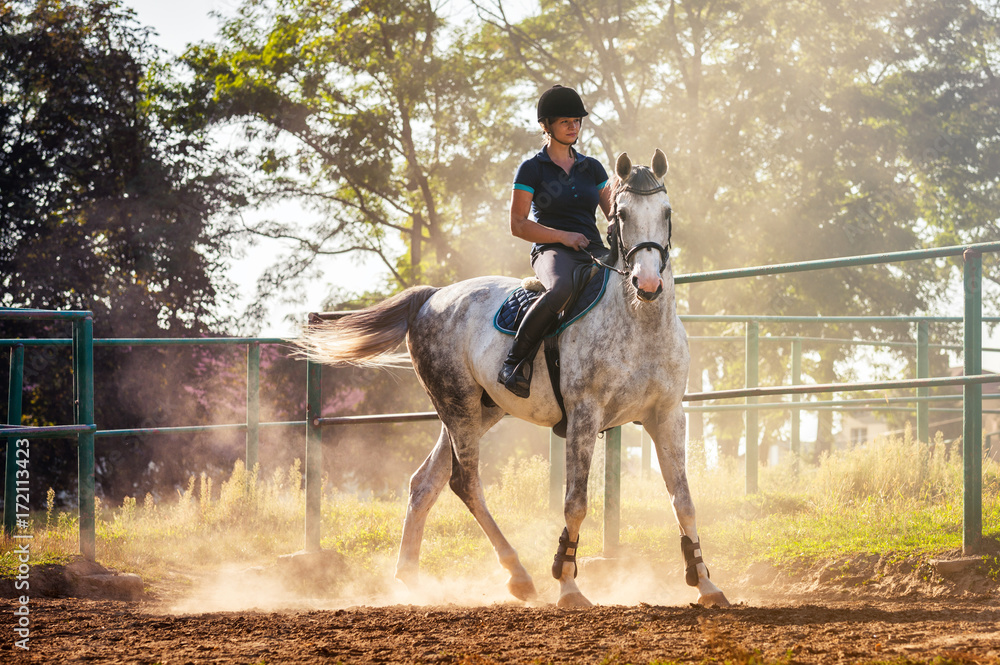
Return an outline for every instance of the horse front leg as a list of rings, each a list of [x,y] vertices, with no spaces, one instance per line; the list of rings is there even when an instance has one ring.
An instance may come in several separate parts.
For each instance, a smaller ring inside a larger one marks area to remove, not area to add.
[[[597,420],[596,409],[578,407],[569,414],[566,445],[566,492],[564,510],[566,526],[559,540],[559,546],[553,562],[552,574],[559,581],[560,591],[557,606],[562,607],[589,607],[593,604],[581,593],[576,583],[578,569],[576,559],[578,549],[580,529],[587,512],[587,483],[599,426]]]
[[[730,605],[724,594],[709,578],[709,571],[703,560],[700,541],[697,532],[694,507],[686,475],[685,442],[685,422],[683,412],[679,404],[660,417],[652,424],[643,424],[653,440],[665,485],[671,498],[673,510],[681,531],[681,547],[685,559],[686,581],[688,585],[697,587],[699,591],[698,603],[707,607],[715,606],[726,607]]]

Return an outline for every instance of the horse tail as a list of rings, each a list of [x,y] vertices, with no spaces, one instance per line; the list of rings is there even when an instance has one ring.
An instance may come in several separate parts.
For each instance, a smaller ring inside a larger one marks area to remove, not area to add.
[[[435,287],[417,286],[408,289],[374,306],[344,315],[335,319],[319,321],[308,326],[301,337],[295,342],[299,348],[298,355],[320,363],[335,365],[352,365],[374,367],[406,365],[409,353],[396,351],[421,308],[431,296],[439,290]]]

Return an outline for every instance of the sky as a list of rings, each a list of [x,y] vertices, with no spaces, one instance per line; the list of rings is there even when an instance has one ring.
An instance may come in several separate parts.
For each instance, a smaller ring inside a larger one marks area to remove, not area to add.
[[[168,2],[161,0],[125,0],[122,4],[135,10],[141,24],[152,27],[158,34],[154,36],[154,42],[174,55],[182,53],[187,44],[212,39],[219,23],[217,19],[211,17],[210,12],[216,11],[228,16],[239,4],[232,0],[172,0]]]

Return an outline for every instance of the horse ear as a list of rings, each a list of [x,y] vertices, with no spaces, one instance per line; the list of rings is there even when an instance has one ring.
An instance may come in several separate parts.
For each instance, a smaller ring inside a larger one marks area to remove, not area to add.
[[[655,176],[659,179],[662,179],[666,174],[669,168],[666,156],[661,150],[657,148],[652,159],[651,166]]]
[[[628,178],[631,173],[632,165],[631,161],[626,152],[622,152],[618,157],[616,161],[615,170],[620,180],[624,180]]]

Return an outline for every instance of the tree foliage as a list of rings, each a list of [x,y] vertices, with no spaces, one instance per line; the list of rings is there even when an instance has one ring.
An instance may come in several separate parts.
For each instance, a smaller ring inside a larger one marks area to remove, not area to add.
[[[157,330],[208,330],[215,317],[224,237],[210,233],[208,218],[222,209],[221,178],[199,154],[197,137],[179,134],[169,126],[147,75],[156,55],[144,32],[117,1],[72,2],[47,0],[4,3],[0,49],[0,138],[0,214],[4,231],[0,254],[3,306],[94,309],[98,332],[128,335]]]
[[[607,3],[596,0],[543,1],[540,13],[518,21],[507,20],[503,0],[477,3],[489,29],[506,36],[506,51],[533,80],[574,84],[597,111],[595,132],[610,153],[652,144],[662,147],[671,158],[670,188],[675,211],[677,256],[675,267],[686,272],[917,248],[925,244],[997,238],[995,194],[997,185],[995,99],[996,13],[970,1],[841,3],[821,0],[793,3],[684,1]],[[926,262],[693,285],[681,291],[692,313],[821,314],[910,314],[930,311],[947,298],[948,273],[946,265]],[[743,384],[742,355],[697,345],[691,388],[701,391],[703,371],[716,388]],[[851,324],[826,328],[826,336],[913,340],[913,331],[905,326]],[[835,366],[853,353],[848,347],[827,345],[807,372],[819,382],[835,381]],[[788,351],[771,344],[762,361],[774,381],[787,374]],[[737,441],[743,425],[723,415],[714,417],[717,433]],[[787,327],[778,332],[818,335],[821,331]],[[829,445],[829,422],[821,430],[821,444]]]
[[[390,290],[421,281],[439,282],[485,272],[524,272],[504,233],[506,194],[515,164],[530,153],[519,117],[527,117],[538,92],[557,82],[578,88],[592,111],[586,124],[606,162],[625,149],[635,157],[657,145],[671,157],[670,186],[677,224],[675,269],[682,272],[909,249],[926,245],[997,237],[996,8],[966,0],[839,3],[829,0],[777,4],[758,1],[545,0],[516,16],[503,0],[476,0],[476,19],[459,26],[421,0],[322,2],[315,0],[248,0],[224,28],[219,43],[193,48],[184,59],[197,75],[192,95],[211,123],[239,121],[248,139],[238,154],[247,170],[261,174],[260,200],[300,196],[322,213],[309,229],[289,222],[261,224],[259,234],[294,239],[300,248],[270,275],[269,286],[308,273],[319,255],[358,251],[376,253],[395,277]],[[939,308],[955,275],[952,263],[921,263],[693,285],[679,293],[687,312],[821,315],[834,313],[914,314]],[[741,356],[725,360],[713,348],[697,347],[691,388],[728,387],[742,383]],[[912,340],[909,326],[855,323],[827,328],[828,336]],[[804,369],[816,380],[832,381],[852,350],[828,344]],[[788,372],[788,350],[767,344],[763,364],[774,379]],[[780,333],[820,334],[817,330],[788,326]],[[718,416],[717,431],[737,428]],[[820,437],[829,443],[829,422]]]
[[[481,246],[470,253],[464,238],[476,236],[476,228],[496,221],[507,175],[495,168],[523,150],[524,138],[512,136],[504,111],[509,94],[488,76],[494,67],[489,57],[477,57],[461,31],[448,26],[427,0],[330,1],[326,0],[248,0],[222,29],[221,42],[192,47],[183,58],[196,77],[190,91],[192,109],[214,125],[236,124],[243,128],[245,140],[233,151],[233,158],[260,178],[255,194],[260,205],[295,199],[312,212],[313,220],[268,220],[255,225],[254,231],[263,237],[293,240],[296,250],[267,276],[264,285],[300,284],[303,277],[314,277],[317,259],[353,252],[375,255],[392,275],[397,289],[425,280],[444,282],[483,268]],[[485,230],[492,243],[512,244],[491,226]]]
[[[204,138],[181,127],[171,107],[170,83],[146,32],[116,0],[42,0],[0,2],[0,307],[93,310],[95,337],[193,335],[222,330],[226,317],[220,310],[228,288],[222,272],[230,238],[222,219],[210,224],[233,201],[227,174],[213,167]],[[129,349],[116,348],[112,354],[100,348],[96,354],[97,417],[102,430],[158,423],[177,401],[177,386],[194,373],[195,357],[154,352],[140,368]],[[25,366],[25,424],[72,423],[72,393],[68,350],[28,347]],[[160,453],[145,439],[101,441],[98,447],[98,486],[116,497],[149,483],[150,461]],[[54,441],[33,449],[33,481],[64,489],[76,472],[75,447]],[[68,326],[57,323],[16,323],[0,321],[0,337],[68,337]]]

